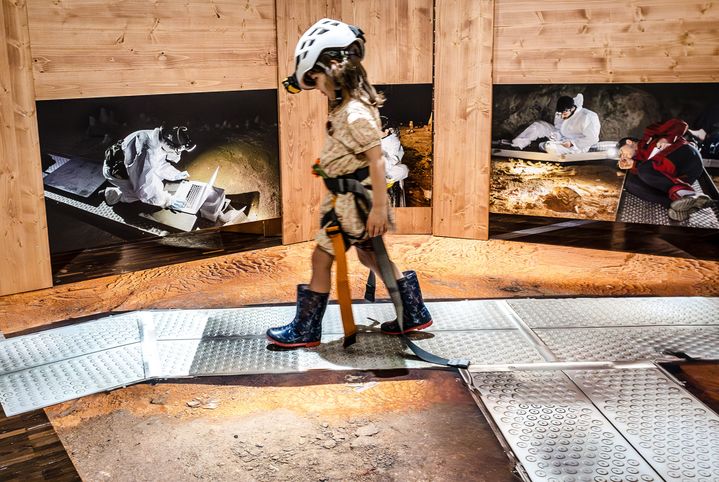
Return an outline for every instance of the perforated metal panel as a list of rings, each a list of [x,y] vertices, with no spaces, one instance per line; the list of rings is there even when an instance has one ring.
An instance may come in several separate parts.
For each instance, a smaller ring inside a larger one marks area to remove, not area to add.
[[[295,306],[280,306],[278,307],[260,307],[218,310],[180,310],[152,311],[155,322],[158,340],[191,339],[256,335],[263,335],[269,327],[287,324],[293,319],[296,310]]]
[[[0,376],[0,398],[5,414],[9,416],[95,393],[135,383],[144,380],[144,373],[140,345],[136,343],[58,362],[39,366]]]
[[[561,361],[611,361],[646,360],[666,358],[665,351],[682,352],[692,357],[707,359],[719,359],[719,326],[707,326],[705,327],[650,327],[630,328],[620,327],[608,328],[538,329],[534,330]]]
[[[137,316],[133,314],[122,314],[67,327],[48,330],[32,335],[11,338],[0,342],[0,375],[100,351],[119,346],[135,343],[140,340]]]
[[[508,300],[507,302],[529,326],[535,328],[629,326],[656,325],[719,325],[719,298],[684,297],[680,298],[658,298],[590,298],[568,299],[534,299]]]
[[[661,480],[657,474],[562,372],[489,372],[472,374],[472,382],[502,434],[511,447],[515,455],[533,481],[624,481],[628,482]]]
[[[268,328],[289,323],[294,317],[296,309],[293,305],[278,307],[254,307],[218,310],[164,310],[152,312],[156,323],[158,339],[164,340],[175,339],[189,339],[224,336],[263,335]],[[431,313],[434,324],[430,327],[429,332],[471,330],[516,329],[515,325],[501,308],[505,301],[486,300],[466,300],[453,302],[428,302],[427,306]],[[352,306],[356,325],[373,326],[373,320],[380,322],[395,320],[395,312],[392,303],[377,303],[371,304],[357,303]],[[332,304],[327,307],[323,322],[323,332],[327,334],[343,334],[341,317],[338,305]]]
[[[343,337],[338,334],[323,335],[321,345],[313,349],[283,350],[272,346],[264,336],[247,336],[228,338],[208,338],[194,340],[159,341],[158,348],[162,376],[188,376],[254,373],[279,373],[304,371],[312,369],[327,369],[331,370],[417,368],[431,366],[415,359],[409,351],[405,350],[400,338],[374,333],[359,333],[357,343],[345,349],[342,345]],[[468,357],[476,363],[488,364],[530,363],[544,361],[538,353],[517,331],[503,330],[483,330],[474,332],[446,332],[412,339],[421,347],[446,358]]]
[[[434,323],[428,331],[515,329],[517,328],[502,308],[506,301],[488,300],[462,300],[464,301],[426,302]],[[369,318],[381,321],[389,321],[396,318],[392,303],[384,303],[366,304],[360,303],[353,306],[354,313],[357,323],[364,323]]]
[[[618,222],[639,223],[661,225],[714,229],[719,229],[719,220],[715,211],[711,208],[707,208],[690,215],[689,219],[684,221],[679,222],[671,220],[668,216],[668,209],[658,204],[645,201],[628,192],[624,191],[617,218]],[[702,192],[697,181],[693,186],[697,192]]]
[[[567,372],[602,412],[623,434],[666,481],[682,481],[686,480],[707,482],[719,480],[719,417],[685,390],[667,378],[658,369],[641,369],[637,370],[613,370],[573,371]]]

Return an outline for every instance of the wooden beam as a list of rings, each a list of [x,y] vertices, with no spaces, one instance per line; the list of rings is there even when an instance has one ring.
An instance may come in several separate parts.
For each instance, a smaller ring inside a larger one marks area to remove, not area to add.
[[[492,64],[494,0],[437,0],[435,14],[435,94],[434,113],[435,119],[433,203],[433,235],[478,239],[488,239],[489,183],[491,163]]]
[[[88,0],[58,1],[48,0],[28,2],[36,87],[38,99],[51,99],[259,89],[277,88],[277,69],[275,11],[275,0],[255,0],[240,2],[233,0],[172,0],[166,1],[126,0],[119,2]]]
[[[325,125],[328,111],[326,98],[318,91],[301,92],[297,94],[289,94],[281,87],[278,92],[282,210],[283,243],[288,244],[311,240],[319,226],[319,208],[321,197],[326,190],[320,180],[312,175],[311,168],[315,160],[319,155],[325,136]],[[288,74],[294,73],[294,48],[302,33],[315,22],[327,15],[325,3],[308,0],[277,0],[277,49],[279,62],[278,75],[278,86]]]
[[[25,2],[3,0],[0,14],[0,295],[50,287],[52,283],[38,136],[29,35]]]

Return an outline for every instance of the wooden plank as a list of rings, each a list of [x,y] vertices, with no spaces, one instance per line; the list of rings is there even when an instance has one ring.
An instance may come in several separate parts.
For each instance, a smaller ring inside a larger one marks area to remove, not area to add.
[[[494,0],[438,0],[436,4],[435,52],[435,128],[433,202],[433,235],[480,239],[488,239],[489,186],[491,138],[493,21]]]
[[[363,64],[367,70],[370,81],[377,84],[399,84],[432,83],[433,29],[433,0],[366,0],[359,2],[355,0],[329,0],[329,16],[360,27],[364,31],[367,42],[367,54]]]
[[[395,229],[392,234],[432,234],[432,209],[428,207],[403,207],[401,208],[395,208]]]
[[[241,5],[234,1],[220,0],[211,2],[168,0],[149,2],[142,0],[111,2],[92,0],[76,0],[69,2],[40,0],[29,3],[30,29],[33,50],[36,88],[39,99],[49,99],[276,88],[277,74],[275,7],[273,0],[247,0]]]
[[[25,3],[3,0],[0,12],[0,130],[0,250],[0,295],[48,287],[52,285],[50,259],[42,181],[29,36]]]
[[[214,92],[230,90],[250,90],[276,88],[277,78],[277,66],[266,65],[240,68],[235,72],[225,66],[210,68],[149,69],[139,78],[137,70],[128,70],[112,71],[112,80],[108,79],[109,71],[100,70],[77,72],[50,72],[42,74],[42,81],[37,84],[37,100],[46,100],[71,98],[109,97],[131,95],[149,95],[153,94]]]
[[[327,99],[318,91],[302,92],[298,94],[290,94],[280,87],[278,94],[279,114],[281,187],[282,203],[283,243],[288,244],[311,240],[319,226],[319,204],[325,189],[321,181],[312,175],[311,167],[321,150],[325,135],[325,124],[327,117]],[[294,48],[302,33],[319,19],[328,16],[325,3],[311,0],[294,1],[290,0],[277,0],[277,19],[278,85],[289,74],[294,72]]]
[[[550,0],[539,3],[527,0],[495,0],[494,82],[498,84],[676,82],[716,82],[719,78],[719,65],[716,61],[719,51],[719,7],[716,2],[655,0],[605,2],[597,0]]]

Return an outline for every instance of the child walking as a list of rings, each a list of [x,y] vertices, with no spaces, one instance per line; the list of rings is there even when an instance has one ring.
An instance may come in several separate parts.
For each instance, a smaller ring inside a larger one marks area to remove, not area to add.
[[[284,83],[288,91],[295,93],[305,90],[317,89],[329,99],[329,112],[326,139],[314,172],[322,177],[330,190],[320,207],[321,227],[316,236],[317,245],[312,256],[312,277],[309,285],[297,285],[297,314],[289,324],[268,329],[267,336],[271,342],[282,347],[307,347],[320,345],[323,316],[327,305],[331,284],[331,270],[336,250],[326,230],[332,225],[340,227],[345,249],[355,246],[361,263],[379,275],[380,270],[371,240],[386,233],[393,219],[388,203],[384,161],[381,148],[381,124],[378,110],[385,99],[369,82],[361,62],[364,56],[364,34],[359,28],[336,20],[322,18],[302,35],[295,49],[296,71]],[[382,333],[397,335],[426,328],[432,324],[431,316],[423,301],[417,276],[414,271],[401,272],[392,264],[403,307],[402,328],[396,320],[381,324]]]

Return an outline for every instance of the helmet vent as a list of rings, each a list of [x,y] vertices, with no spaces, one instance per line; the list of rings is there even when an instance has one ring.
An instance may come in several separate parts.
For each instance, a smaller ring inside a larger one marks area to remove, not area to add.
[[[313,45],[315,43],[315,39],[310,39],[308,43],[307,44],[308,47]],[[301,48],[304,48],[304,44],[303,47]]]
[[[317,32],[317,35],[320,35],[325,33],[329,31],[328,29],[322,28]]]

